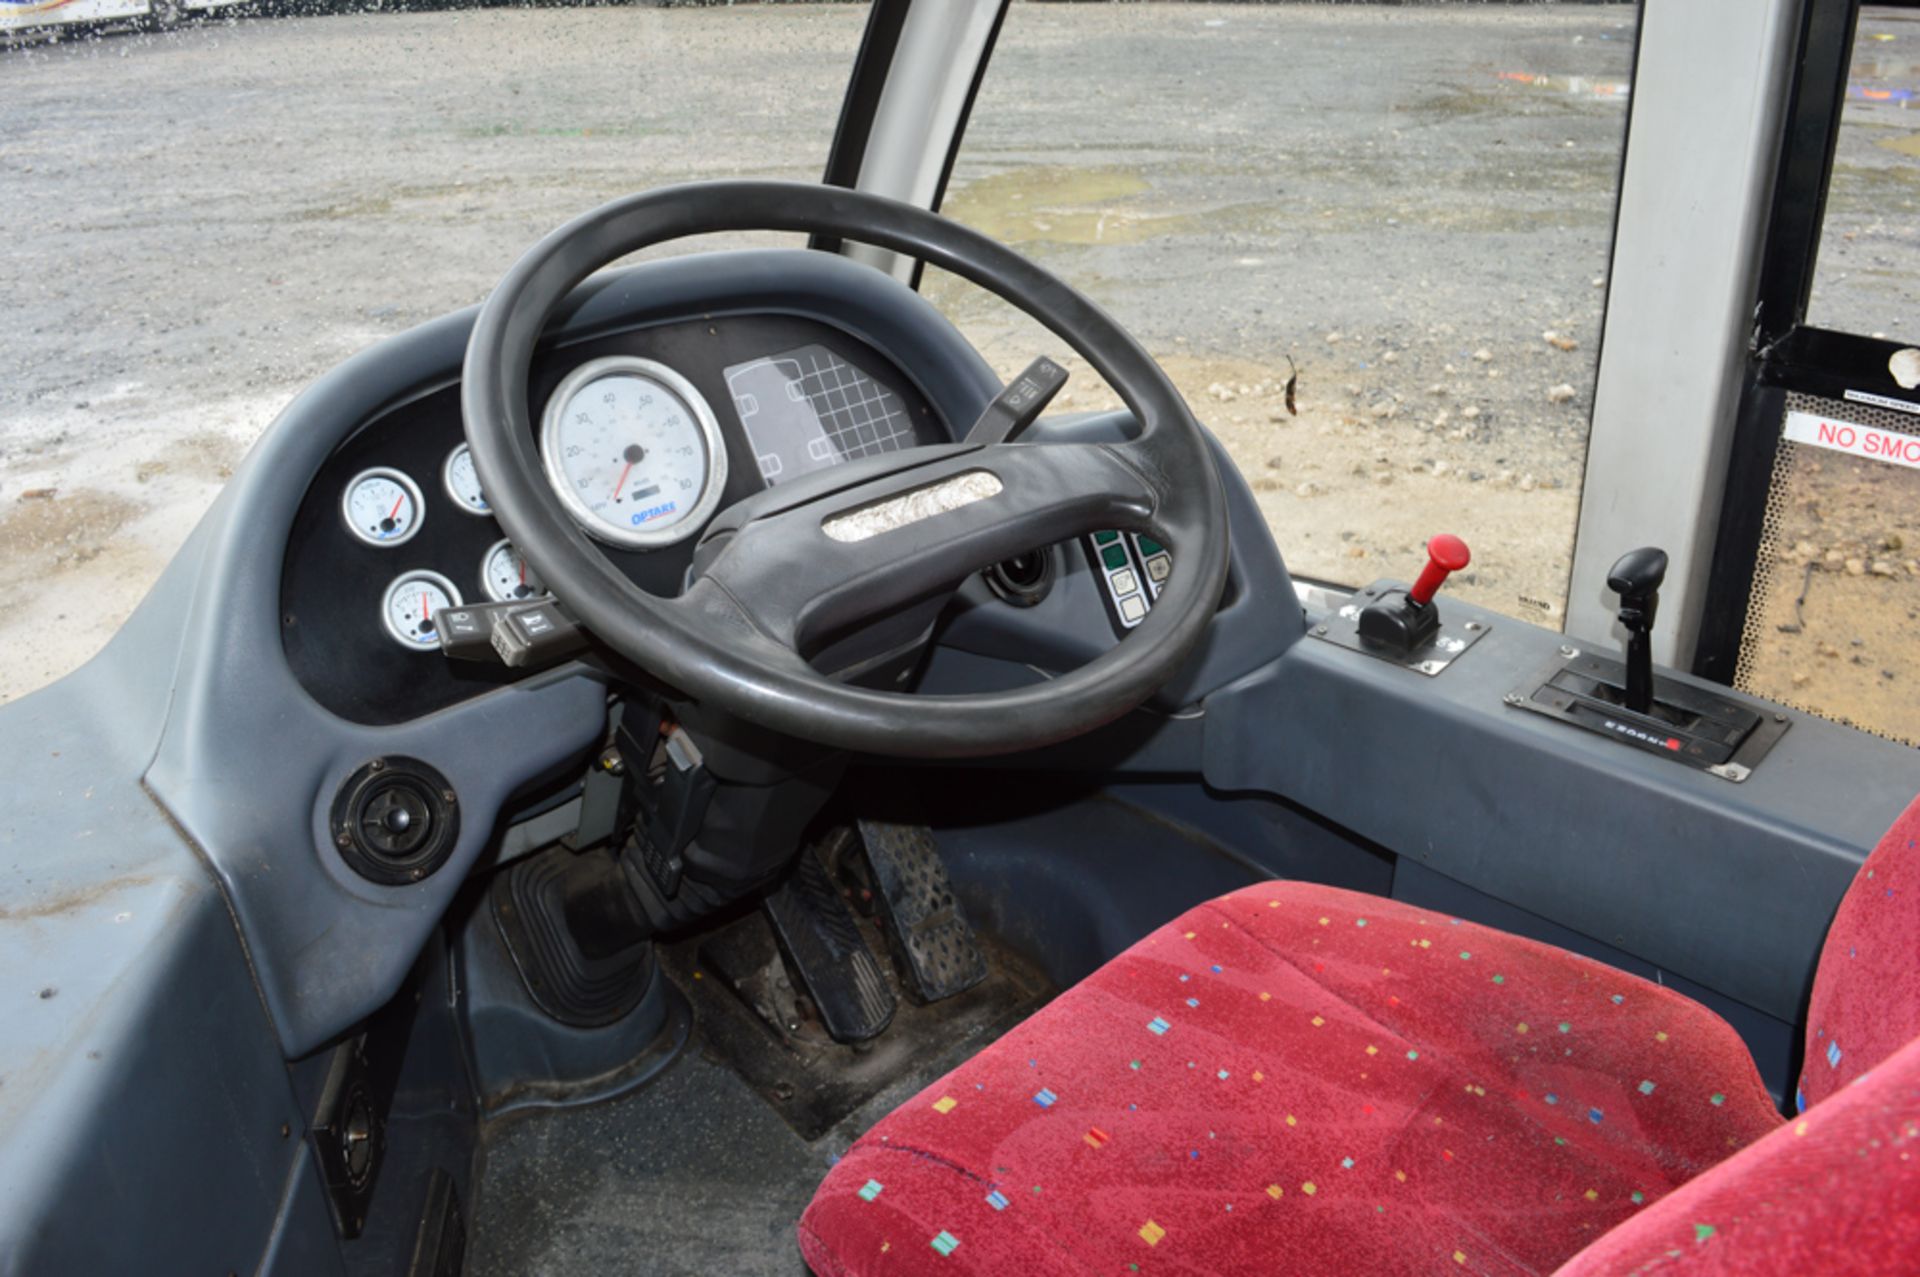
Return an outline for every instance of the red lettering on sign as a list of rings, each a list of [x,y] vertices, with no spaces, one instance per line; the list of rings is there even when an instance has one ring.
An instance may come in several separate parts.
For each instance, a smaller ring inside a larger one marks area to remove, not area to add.
[[[1818,443],[1843,448],[1853,448],[1858,440],[1853,426],[1840,423],[1821,421],[1818,428]]]
[[[1908,464],[1920,464],[1920,440],[1912,437],[1884,433],[1877,431],[1867,431],[1863,450],[1867,456],[1875,456],[1904,461]]]
[[[1783,432],[1784,437],[1794,442],[1809,444],[1844,452],[1866,459],[1881,460],[1908,467],[1920,468],[1920,436],[1904,432],[1827,419],[1807,413],[1789,411]]]

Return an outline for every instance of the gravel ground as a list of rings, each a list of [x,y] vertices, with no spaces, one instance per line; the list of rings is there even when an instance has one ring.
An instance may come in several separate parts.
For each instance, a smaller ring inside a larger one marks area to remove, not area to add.
[[[1163,358],[1251,480],[1295,570],[1352,583],[1412,571],[1426,535],[1450,528],[1474,541],[1477,563],[1458,588],[1477,601],[1554,625],[1564,598],[1602,304],[1634,15],[1626,6],[1479,8],[1019,5],[1008,20],[955,175],[947,210],[1030,253],[1099,299]],[[0,259],[12,324],[0,392],[0,579],[20,601],[0,618],[1,698],[34,687],[86,658],[120,622],[260,430],[298,388],[357,347],[480,297],[525,244],[575,212],[642,185],[719,175],[818,176],[865,15],[857,5],[708,9],[547,8],[237,18],[164,35],[112,35],[0,53],[10,120],[0,140],[0,214],[16,229]],[[1864,143],[1864,160],[1844,148],[1831,219],[1866,264],[1823,277],[1817,301],[1895,328],[1914,285],[1896,266],[1914,219],[1891,216],[1887,192],[1912,200],[1914,161],[1905,151]],[[933,278],[927,288],[1003,369],[1059,348],[978,296]],[[1102,403],[1104,388],[1080,375],[1066,406]],[[1299,415],[1285,410],[1283,385],[1297,368]],[[1864,45],[1886,62],[1907,48],[1896,41]]]

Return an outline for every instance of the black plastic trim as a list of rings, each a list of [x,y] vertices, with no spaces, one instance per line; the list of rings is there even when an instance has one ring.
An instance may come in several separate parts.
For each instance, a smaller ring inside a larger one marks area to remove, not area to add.
[[[981,50],[965,97],[962,103],[929,207],[934,212],[940,211],[966,132],[977,97],[993,54],[1010,5],[1010,0],[1001,1]],[[920,288],[925,266],[924,260],[916,260],[908,283],[916,292]]]
[[[875,119],[912,0],[873,0],[863,38],[849,82],[823,176],[823,184],[852,189],[856,187]],[[809,236],[809,248],[837,253],[843,245],[841,237],[817,233]]]
[[[1801,13],[1799,46],[1782,135],[1760,271],[1753,340],[1735,422],[1700,627],[1691,668],[1694,674],[1730,685],[1737,667],[1777,451],[1783,387],[1767,368],[1780,349],[1792,347],[1810,298],[1834,152],[1842,115],[1860,0],[1825,3],[1806,0]]]

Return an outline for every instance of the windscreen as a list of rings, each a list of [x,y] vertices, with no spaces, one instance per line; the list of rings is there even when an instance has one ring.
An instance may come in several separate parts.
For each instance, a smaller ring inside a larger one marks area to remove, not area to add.
[[[1633,4],[1015,4],[1006,18],[949,185],[943,211],[1012,245],[1091,294],[1157,356],[1245,475],[1295,574],[1351,585],[1416,573],[1431,535],[1452,531],[1471,543],[1475,563],[1447,588],[1499,611],[1558,628],[1565,607],[1595,378],[1639,11]],[[929,288],[1008,377],[1041,352],[1066,361],[1057,341],[932,271]],[[1084,365],[1068,360],[1074,379],[1055,407],[1090,408],[1114,403]]]

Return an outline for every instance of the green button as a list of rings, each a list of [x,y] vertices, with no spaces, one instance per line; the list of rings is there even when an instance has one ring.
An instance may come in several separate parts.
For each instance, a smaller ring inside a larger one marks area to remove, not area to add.
[[[1119,534],[1115,531],[1102,531],[1094,534],[1094,541],[1096,545],[1109,545],[1119,540]]]
[[[1106,568],[1115,569],[1125,568],[1128,564],[1128,560],[1124,547],[1117,545],[1110,545],[1101,551],[1101,556]]]
[[[1161,552],[1164,548],[1161,544],[1145,536],[1140,536],[1138,539],[1141,550],[1144,555],[1150,556]]]

